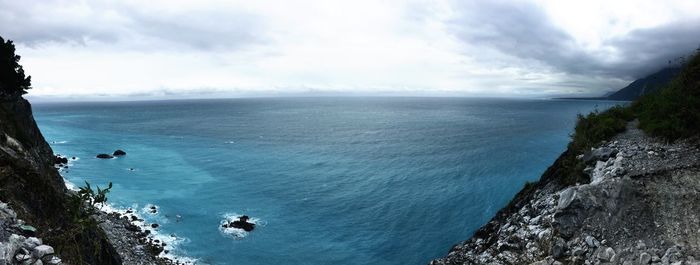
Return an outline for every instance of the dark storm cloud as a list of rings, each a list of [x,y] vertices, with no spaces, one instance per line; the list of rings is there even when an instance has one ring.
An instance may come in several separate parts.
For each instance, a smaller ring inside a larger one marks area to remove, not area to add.
[[[260,30],[260,25],[255,16],[244,13],[203,8],[195,10],[182,10],[178,12],[158,12],[158,10],[138,8],[122,4],[113,4],[105,7],[96,1],[64,11],[58,15],[56,8],[65,8],[54,2],[36,3],[28,3],[17,1],[0,1],[0,34],[4,37],[12,39],[21,44],[32,46],[53,42],[83,45],[90,41],[108,43],[124,49],[174,49],[231,50],[246,45],[264,42],[254,33]]]
[[[642,76],[665,66],[671,60],[690,53],[700,44],[700,21],[684,21],[661,26],[656,28],[635,30],[624,36],[604,42],[604,47],[617,52],[613,54],[585,50],[576,44],[574,38],[551,22],[543,11],[533,3],[521,2],[517,3],[497,1],[467,1],[457,3],[455,9],[458,14],[456,19],[450,21],[451,32],[466,44],[492,48],[525,61],[537,62],[552,68],[552,70],[574,75],[587,75],[634,78]],[[519,65],[525,67],[529,65]]]

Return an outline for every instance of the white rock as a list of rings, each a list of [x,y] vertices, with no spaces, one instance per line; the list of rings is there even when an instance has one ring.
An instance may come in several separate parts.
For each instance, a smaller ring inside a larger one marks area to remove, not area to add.
[[[597,239],[596,239],[592,236],[586,236],[585,241],[587,245],[591,248],[595,248],[599,246],[599,243]]]
[[[32,252],[33,257],[39,259],[46,258],[50,258],[54,254],[54,250],[51,246],[45,245],[40,245],[36,247],[35,247],[33,251]]]
[[[24,241],[23,246],[28,249],[32,249],[40,245],[42,245],[42,240],[35,237],[29,237]]]
[[[576,188],[574,187],[570,187],[560,192],[557,206],[557,210],[561,210],[567,208],[575,198],[576,196]]]
[[[46,264],[53,265],[58,265],[62,264],[62,260],[59,258],[55,256],[53,256],[50,260],[46,262]]]
[[[597,256],[600,260],[605,261],[611,261],[615,255],[615,252],[610,246],[603,251],[598,252],[598,254]]]

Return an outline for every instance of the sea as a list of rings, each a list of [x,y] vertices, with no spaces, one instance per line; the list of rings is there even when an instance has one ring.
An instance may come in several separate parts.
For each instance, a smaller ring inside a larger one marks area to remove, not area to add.
[[[203,264],[426,264],[431,260],[446,255],[453,245],[467,239],[502,207],[529,181],[536,181],[544,171],[565,150],[578,115],[603,110],[619,102],[579,100],[410,97],[295,97],[111,102],[33,102],[34,116],[44,136],[56,153],[69,157],[69,166],[60,172],[71,186],[83,186],[85,182],[105,188],[110,181],[114,184],[108,196],[109,209],[132,210],[140,214],[145,224],[158,223],[159,227],[153,230],[167,245],[171,257]],[[251,232],[222,227],[223,223],[247,214],[257,225]],[[97,159],[97,153],[111,153],[119,148],[128,155],[112,159]],[[149,212],[151,206],[157,207],[157,213]]]

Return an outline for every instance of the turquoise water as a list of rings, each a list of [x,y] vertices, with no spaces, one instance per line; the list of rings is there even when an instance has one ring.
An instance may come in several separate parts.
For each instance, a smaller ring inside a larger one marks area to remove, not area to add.
[[[144,215],[148,222],[159,222],[162,235],[176,234],[173,253],[196,258],[206,264],[426,264],[429,260],[446,254],[452,245],[466,239],[479,227],[487,221],[528,181],[536,180],[565,148],[577,114],[608,107],[613,103],[589,101],[444,98],[267,98],[212,100],[91,103],[34,103],[35,119],[56,153],[78,157],[62,175],[72,183],[116,184],[109,198],[115,207],[140,209],[150,204],[159,206],[159,214]],[[258,229],[246,234],[232,234],[219,228],[223,219],[236,214],[247,214],[258,222]],[[121,148],[128,153],[125,157],[108,160],[95,159],[96,153],[109,153]]]

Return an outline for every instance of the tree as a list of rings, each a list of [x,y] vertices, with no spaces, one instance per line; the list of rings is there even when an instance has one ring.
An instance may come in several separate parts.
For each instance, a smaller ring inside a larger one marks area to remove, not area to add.
[[[28,92],[25,91],[31,88],[31,76],[25,76],[23,68],[19,63],[20,56],[15,54],[15,46],[11,40],[6,41],[0,36],[0,99],[14,99]]]

